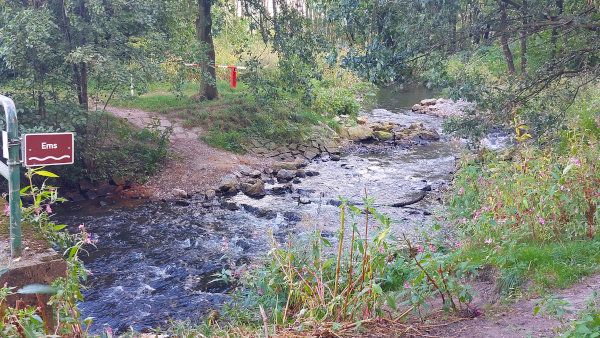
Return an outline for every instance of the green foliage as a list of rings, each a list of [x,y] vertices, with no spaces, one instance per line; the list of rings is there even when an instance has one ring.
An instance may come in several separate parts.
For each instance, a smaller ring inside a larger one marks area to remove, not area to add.
[[[579,313],[578,317],[565,331],[562,336],[570,338],[580,337],[583,338],[595,338],[600,336],[600,298],[595,291],[588,301],[584,310]]]
[[[598,226],[600,222],[600,190],[598,137],[596,132],[597,112],[589,108],[595,106],[597,100],[585,94],[568,114],[569,118],[564,124],[569,127],[560,133],[559,143],[547,148],[522,143],[500,154],[485,154],[477,159],[465,160],[456,175],[453,192],[450,198],[450,211],[459,233],[466,243],[463,253],[465,259],[484,265],[488,264],[499,269],[499,287],[504,294],[509,295],[519,292],[519,287],[533,280],[535,288],[564,287],[600,269]],[[521,124],[515,129],[520,134],[525,125]]]
[[[350,90],[342,88],[343,89],[333,88],[321,88],[316,91],[313,107],[314,110],[322,114],[330,116],[343,115],[348,115],[355,116],[359,113],[360,106],[355,97]]]
[[[23,221],[34,228],[37,234],[46,240],[58,250],[63,252],[63,256],[67,263],[67,277],[56,279],[51,286],[43,285],[30,285],[18,290],[19,294],[52,294],[47,304],[51,307],[53,314],[42,310],[46,305],[40,302],[37,307],[33,306],[19,307],[14,308],[7,305],[7,297],[14,293],[13,288],[5,286],[0,289],[0,307],[1,311],[0,326],[0,335],[8,337],[18,336],[35,337],[53,335],[66,336],[70,335],[87,336],[92,319],[88,318],[82,320],[76,305],[83,300],[80,283],[87,277],[88,273],[79,259],[79,254],[84,245],[93,245],[94,240],[83,225],[79,226],[79,233],[70,234],[66,229],[66,225],[59,225],[51,221],[52,208],[54,204],[63,200],[57,195],[57,188],[46,183],[48,179],[59,178],[56,174],[41,168],[37,169],[29,169],[26,175],[30,184],[21,190]],[[42,179],[43,183],[39,187],[33,183],[37,179]]]
[[[160,130],[158,120],[142,130],[131,126],[128,122],[105,113],[94,113],[89,116],[90,120],[87,132],[84,137],[81,153],[82,158],[85,163],[85,174],[93,181],[103,181],[110,179],[127,182],[143,182],[160,168],[161,164],[168,154],[170,129]]]
[[[433,244],[413,245],[408,239],[398,240],[391,236],[391,219],[373,209],[373,201],[367,198],[363,207],[348,205],[346,201],[340,206],[341,218],[336,245],[318,231],[307,239],[282,245],[274,241],[268,259],[256,269],[242,275],[242,288],[233,309],[237,309],[237,319],[247,324],[254,322],[257,318],[242,316],[238,313],[257,313],[260,308],[268,309],[270,321],[282,326],[301,323],[303,327],[317,326],[323,322],[357,322],[384,314],[385,310],[402,316],[428,306],[428,301],[437,297],[441,298],[446,309],[458,311],[468,306],[471,296],[470,290],[459,281],[474,272],[474,267],[467,263],[456,263],[454,251]],[[364,226],[358,223],[364,217]]]

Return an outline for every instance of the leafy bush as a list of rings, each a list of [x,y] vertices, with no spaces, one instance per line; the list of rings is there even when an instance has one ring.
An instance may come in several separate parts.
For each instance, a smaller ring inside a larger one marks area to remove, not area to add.
[[[81,154],[85,167],[85,174],[93,181],[112,180],[135,182],[144,181],[159,169],[160,165],[167,155],[168,151],[170,130],[161,131],[157,120],[146,129],[138,129],[132,126],[128,122],[104,113],[94,113],[89,116],[87,131],[83,138]]]
[[[594,238],[599,220],[598,207],[600,200],[600,172],[598,166],[600,153],[597,140],[579,140],[578,134],[572,134],[570,151],[566,155],[550,150],[542,150],[527,146],[517,150],[513,156],[513,162],[487,157],[483,163],[465,163],[455,178],[457,190],[450,201],[455,216],[459,221],[459,227],[465,236],[469,236],[472,241],[482,245],[491,238],[503,241],[522,242],[527,241],[542,242]]]
[[[316,90],[314,101],[312,106],[315,112],[329,116],[346,115],[350,115],[354,116],[357,115],[361,106],[360,105],[351,91],[344,88],[320,88]]]
[[[57,250],[62,253],[67,265],[67,275],[54,281],[51,286],[35,284],[26,286],[16,291],[17,294],[46,294],[51,295],[48,305],[53,309],[50,313],[44,310],[46,304],[42,303],[42,298],[38,298],[38,306],[24,306],[10,307],[7,303],[7,297],[15,293],[14,288],[5,285],[0,290],[0,335],[7,337],[37,337],[53,335],[64,336],[87,336],[93,318],[82,319],[76,304],[83,300],[80,283],[87,278],[88,273],[78,255],[84,245],[93,245],[95,241],[82,224],[78,227],[79,232],[71,234],[66,230],[67,225],[51,222],[52,206],[56,203],[62,201],[57,192],[57,188],[47,184],[47,179],[58,178],[54,173],[41,169],[29,169],[26,174],[30,184],[21,190],[21,198],[25,201],[22,206],[23,226],[31,226],[39,236],[46,240]],[[35,178],[44,179],[44,183],[39,186],[33,184]]]

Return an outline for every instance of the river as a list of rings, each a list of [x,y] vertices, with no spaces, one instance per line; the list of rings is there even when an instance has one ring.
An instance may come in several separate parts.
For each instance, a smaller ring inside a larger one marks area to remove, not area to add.
[[[442,134],[441,141],[400,147],[369,145],[352,147],[343,153],[340,161],[313,161],[306,169],[319,172],[318,176],[306,178],[294,186],[294,192],[281,195],[270,193],[260,201],[240,194],[226,200],[204,201],[201,197],[191,199],[189,205],[179,205],[174,202],[156,202],[136,200],[106,201],[100,206],[96,200],[65,207],[56,220],[75,226],[83,223],[98,239],[96,248],[89,248],[89,254],[81,257],[92,274],[86,284],[85,301],[79,305],[84,317],[95,316],[92,330],[98,332],[108,325],[116,332],[125,332],[130,326],[137,331],[165,325],[169,319],[200,320],[211,309],[228,301],[228,286],[218,283],[210,283],[214,274],[229,264],[243,264],[264,256],[269,249],[270,233],[279,240],[299,238],[319,227],[326,236],[334,237],[338,224],[338,203],[340,196],[359,203],[366,193],[375,199],[379,210],[392,218],[395,232],[415,236],[429,231],[441,206],[437,199],[452,176],[462,144]],[[400,124],[421,123],[442,132],[442,119],[411,112],[406,108],[433,93],[421,90],[396,91],[389,89],[381,91],[376,109],[366,114],[371,121],[392,121]],[[408,208],[396,208],[383,206],[409,199],[425,190],[432,192],[422,201]],[[233,202],[239,209],[234,211],[222,207],[222,202]]]

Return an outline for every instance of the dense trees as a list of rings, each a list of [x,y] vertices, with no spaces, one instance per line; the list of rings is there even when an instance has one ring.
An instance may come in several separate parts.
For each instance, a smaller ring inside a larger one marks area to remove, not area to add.
[[[84,0],[11,1],[2,2],[0,24],[0,54],[8,68],[17,79],[23,90],[30,91],[36,102],[38,110],[43,116],[47,98],[58,100],[66,94],[75,96],[78,103],[83,109],[87,109],[90,101],[90,93],[89,84],[92,77],[96,86],[110,88],[127,84],[136,71],[144,72],[150,63],[152,49],[156,48],[153,37],[161,34],[161,23],[165,21],[161,11],[162,6],[160,1],[106,1]]]

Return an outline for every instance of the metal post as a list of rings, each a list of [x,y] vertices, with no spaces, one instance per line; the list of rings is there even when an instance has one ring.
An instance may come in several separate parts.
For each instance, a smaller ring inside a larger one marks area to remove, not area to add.
[[[9,194],[10,218],[9,217],[10,231],[11,255],[14,258],[21,256],[22,244],[20,195],[20,142],[18,132],[18,127],[17,112],[14,103],[10,98],[0,95],[0,101],[4,109],[5,115],[6,130],[8,134],[8,147],[9,157],[6,165],[0,161],[0,173],[8,180]]]

